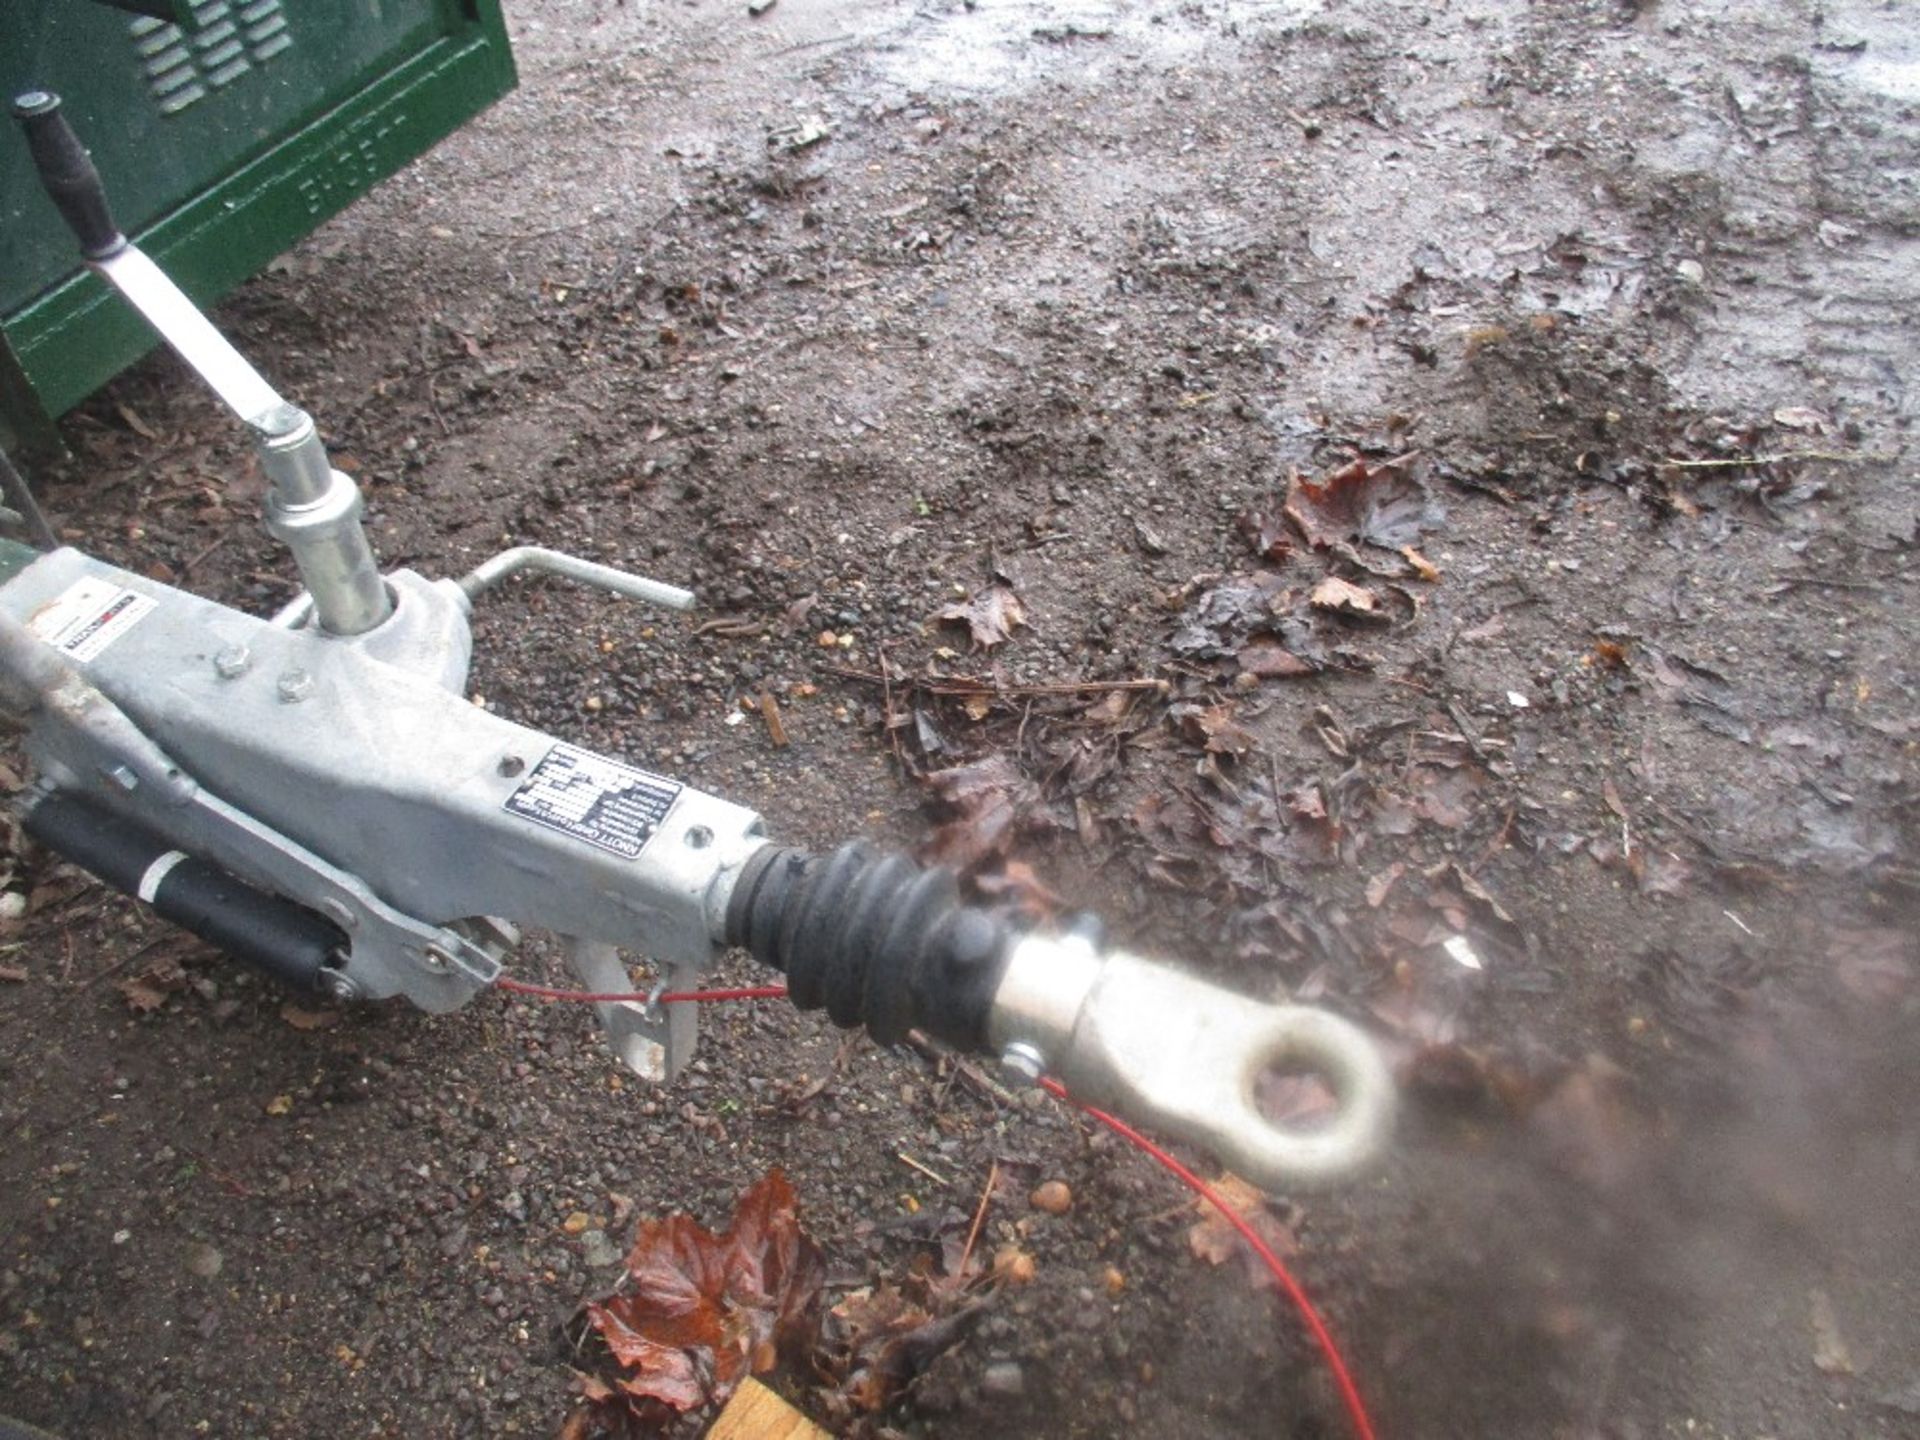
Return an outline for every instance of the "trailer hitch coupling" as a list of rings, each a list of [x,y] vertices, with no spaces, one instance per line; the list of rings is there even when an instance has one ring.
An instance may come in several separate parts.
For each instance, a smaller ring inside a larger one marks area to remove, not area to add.
[[[1269,1189],[1322,1185],[1345,1179],[1375,1156],[1387,1138],[1395,1102],[1391,1076],[1375,1044],[1353,1023],[1315,1006],[1265,1004],[1126,951],[1098,952],[1089,938],[1028,936],[1015,947],[992,1005],[989,1045],[1041,1056],[1042,1064],[1078,1098],[1209,1148],[1242,1176]],[[1262,1113],[1256,1099],[1260,1076],[1269,1070],[1318,1075],[1336,1100],[1333,1115],[1309,1128],[1276,1124]]]

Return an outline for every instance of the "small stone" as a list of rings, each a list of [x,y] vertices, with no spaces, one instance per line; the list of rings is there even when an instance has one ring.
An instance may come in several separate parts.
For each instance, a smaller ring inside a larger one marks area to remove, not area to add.
[[[190,1245],[186,1257],[186,1267],[192,1274],[205,1279],[211,1279],[219,1275],[223,1269],[224,1259],[220,1251],[212,1245],[201,1242]]]
[[[1103,1283],[1107,1293],[1110,1297],[1117,1296],[1123,1292],[1126,1287],[1126,1281],[1124,1275],[1115,1267],[1108,1265],[1103,1272]]]
[[[1677,264],[1676,270],[1680,277],[1689,283],[1697,285],[1703,282],[1705,277],[1704,267],[1699,261],[1691,259],[1684,259]]]
[[[1014,1285],[1025,1285],[1031,1282],[1035,1276],[1036,1266],[1033,1256],[1016,1246],[1008,1245],[997,1251],[993,1259],[992,1273],[995,1279]]]
[[[620,1247],[602,1229],[588,1229],[582,1236],[583,1257],[590,1267],[598,1269],[610,1268],[623,1262],[624,1254]]]
[[[1072,1208],[1072,1193],[1069,1186],[1063,1182],[1055,1180],[1043,1183],[1031,1193],[1030,1202],[1034,1208],[1051,1215],[1063,1215]]]
[[[573,1211],[564,1219],[562,1227],[565,1233],[575,1236],[583,1234],[589,1227],[592,1219],[584,1212]]]
[[[1001,1361],[988,1364],[982,1376],[981,1389],[984,1394],[997,1397],[1017,1397],[1024,1393],[1024,1375],[1019,1363],[1011,1361]]]
[[[274,1097],[267,1102],[264,1108],[267,1115],[277,1117],[287,1116],[294,1106],[291,1096],[286,1094],[282,1094]]]

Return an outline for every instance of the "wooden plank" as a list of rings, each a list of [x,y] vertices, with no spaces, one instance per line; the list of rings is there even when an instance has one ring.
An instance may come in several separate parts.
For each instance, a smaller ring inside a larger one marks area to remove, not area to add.
[[[708,1433],[707,1440],[832,1440],[828,1432],[815,1425],[764,1385],[750,1378],[743,1382]]]

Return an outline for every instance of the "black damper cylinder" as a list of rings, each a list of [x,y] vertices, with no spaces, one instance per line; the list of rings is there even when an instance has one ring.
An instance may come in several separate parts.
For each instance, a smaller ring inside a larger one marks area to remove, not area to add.
[[[210,862],[183,854],[157,834],[81,796],[56,791],[34,805],[23,823],[27,834],[124,893],[149,903],[158,914],[224,952],[301,991],[320,991],[326,966],[347,943],[339,929],[314,912],[243,882]]]
[[[965,1050],[985,1046],[989,1013],[1017,933],[1009,924],[960,901],[955,874],[948,869],[924,869],[903,857],[881,854],[857,840],[824,857],[770,844],[751,856],[733,890],[727,914],[727,941],[786,974],[790,996],[800,1008],[823,1008],[840,1027],[863,1025],[882,1043],[896,1043],[915,1027]]]

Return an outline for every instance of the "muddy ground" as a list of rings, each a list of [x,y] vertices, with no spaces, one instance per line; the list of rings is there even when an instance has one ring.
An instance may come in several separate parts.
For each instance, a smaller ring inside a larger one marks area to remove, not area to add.
[[[1031,905],[1031,873],[1131,944],[1262,996],[1312,998],[1371,1026],[1401,1067],[1407,1106],[1389,1162],[1347,1188],[1275,1203],[1387,1436],[1826,1437],[1920,1435],[1920,992],[1915,989],[1914,306],[1920,295],[1920,43],[1899,3],[1097,3],[785,1],[755,21],[742,3],[513,4],[521,90],[244,288],[220,319],[304,405],[365,488],[384,560],[452,574],[505,543],[553,544],[697,588],[703,611],[672,619],[550,583],[522,583],[480,608],[474,692],[502,712],[758,806],[781,837],[823,847],[854,834],[970,859]],[[877,1050],[779,1004],[708,1013],[701,1063],[664,1094],[620,1080],[582,1011],[488,997],[447,1018],[391,1007],[311,1014],[37,853],[12,860],[28,909],[0,955],[0,1401],[69,1435],[550,1435],[574,1403],[564,1322],[613,1283],[633,1218],[685,1209],[716,1226],[768,1166],[784,1166],[828,1260],[828,1298],[941,1270],[995,1160],[1004,1174],[980,1243],[1034,1262],[890,1409],[855,1421],[816,1376],[788,1370],[782,1391],[836,1428],[933,1437],[1342,1435],[1331,1388],[1280,1301],[1193,1253],[1179,1191],[1039,1096],[1004,1099],[940,1058]],[[159,357],[69,417],[70,460],[38,478],[72,538],[132,568],[263,613],[289,597],[291,570],[256,526],[259,481],[231,427]],[[992,761],[1013,823],[993,844],[922,775]],[[990,649],[936,614],[1000,576],[1028,621]],[[1335,493],[1379,502],[1310,536],[1283,512],[1290,479],[1346,473]],[[1168,686],[1058,697],[1021,686],[1152,678]],[[932,675],[989,680],[987,701],[932,694]],[[787,748],[739,706],[778,696]],[[1059,1217],[1026,1198],[1055,1178],[1074,1195]],[[565,978],[537,943],[519,973]]]

